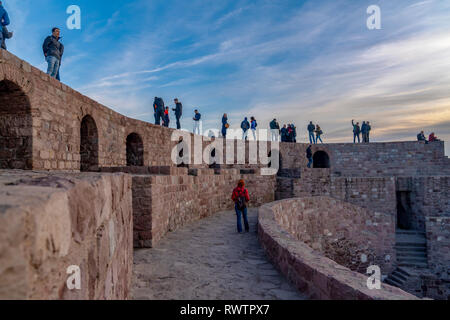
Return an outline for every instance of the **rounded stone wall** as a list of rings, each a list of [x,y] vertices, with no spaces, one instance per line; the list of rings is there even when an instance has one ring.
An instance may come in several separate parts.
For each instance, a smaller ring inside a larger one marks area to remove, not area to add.
[[[368,276],[364,274],[369,265],[379,265],[383,274],[389,274],[392,269],[392,263],[395,259],[395,226],[393,217],[377,213],[329,197],[313,197],[283,200],[262,206],[259,210],[258,225],[259,240],[269,258],[280,271],[303,292],[309,294],[312,299],[347,299],[351,300],[368,299],[415,299],[417,298],[397,288],[382,284],[381,290],[370,290],[367,285]]]

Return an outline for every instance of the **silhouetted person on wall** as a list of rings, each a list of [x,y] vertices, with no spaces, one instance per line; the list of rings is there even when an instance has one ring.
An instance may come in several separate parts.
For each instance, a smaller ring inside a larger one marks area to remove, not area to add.
[[[181,129],[181,125],[180,120],[182,116],[182,104],[177,100],[179,99],[174,99],[174,100],[176,106],[173,110],[175,113],[177,125],[177,129],[179,130]]]
[[[362,142],[361,141],[360,138],[361,130],[359,124],[359,122],[355,124],[353,119],[352,122],[354,137],[354,143],[356,143],[356,138],[358,139],[358,143]]]
[[[61,62],[62,57],[64,52],[64,45],[60,41],[61,37],[60,36],[60,28],[52,28],[52,35],[46,38],[43,44],[43,50],[45,58],[48,64],[47,74],[54,78],[56,78],[58,74]]]
[[[232,199],[235,204],[235,209],[237,217],[237,225],[238,233],[243,233],[242,226],[242,215],[244,219],[245,232],[249,232],[250,230],[247,213],[247,205],[250,200],[249,194],[247,189],[245,188],[245,184],[244,180],[240,180],[237,187],[233,191],[232,195]]]
[[[154,109],[155,123],[157,125],[161,125],[161,120],[164,120],[165,107],[163,99],[158,97],[155,97],[154,103],[153,105]]]
[[[315,132],[316,134],[316,142],[318,145],[319,139],[322,144],[323,144],[322,138],[321,137],[323,133],[323,132],[319,125],[317,125],[316,128]]]
[[[313,163],[312,144],[311,146],[310,144],[306,151],[306,156],[308,160],[308,165],[306,166],[310,169]]]
[[[281,130],[280,129],[281,133],[281,142],[287,142],[288,138],[288,130],[286,125],[285,124]]]
[[[270,123],[271,135],[271,140],[274,141],[278,142],[279,140],[280,131],[280,127],[276,119],[272,119],[274,120]]]
[[[316,144],[315,137],[314,133],[316,128],[312,121],[311,121],[307,128],[309,133],[309,139],[311,144]]]
[[[225,139],[227,135],[227,131],[229,127],[227,114],[224,114],[222,118],[222,128],[221,132],[224,139]]]
[[[366,130],[368,130],[367,125],[365,121],[363,121],[363,123],[361,127],[361,131],[363,143],[367,143],[367,135],[368,131]]]
[[[428,144],[428,142],[425,136],[424,131],[421,131],[417,136],[418,141],[421,142],[423,141],[424,142],[426,143],[424,144]]]
[[[428,141],[431,143],[431,142],[435,142],[440,141],[435,135],[434,131],[433,133],[430,134]]]
[[[257,141],[257,137],[256,130],[258,129],[256,129],[258,125],[256,119],[253,117],[251,117],[251,128],[253,136],[255,141]]]
[[[244,140],[244,141],[248,139],[248,131],[250,128],[250,124],[247,117],[246,116],[244,120],[241,124],[241,128],[243,131],[243,135],[242,140]]]
[[[169,107],[166,107],[166,109],[164,113],[164,127],[167,127],[168,129],[170,122],[169,111]]]
[[[370,133],[372,129],[371,124],[370,126],[370,122],[366,122],[367,129],[366,138],[367,139],[366,143],[370,143]]]
[[[13,33],[8,31],[7,27],[10,23],[9,15],[2,5],[2,1],[0,1],[0,44],[2,49],[6,50],[6,39],[10,39],[13,35]]]
[[[195,110],[194,112],[195,114],[193,119],[194,123],[193,133],[196,134],[201,135],[200,124],[201,118],[201,114],[197,111],[199,110]]]

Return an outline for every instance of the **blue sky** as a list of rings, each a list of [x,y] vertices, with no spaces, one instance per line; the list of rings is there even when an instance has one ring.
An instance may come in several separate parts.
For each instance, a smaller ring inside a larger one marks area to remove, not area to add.
[[[61,71],[62,81],[103,104],[127,116],[153,122],[152,102],[155,96],[160,96],[168,103],[172,103],[174,97],[179,97],[185,107],[183,127],[191,129],[191,112],[198,107],[204,118],[204,128],[219,128],[222,114],[227,112],[233,127],[237,128],[244,116],[255,116],[263,129],[275,117],[282,123],[296,123],[300,140],[306,141],[306,126],[310,119],[321,124],[327,142],[349,142],[352,138],[351,119],[372,121],[374,141],[414,140],[418,130],[435,131],[440,138],[450,141],[450,0],[347,1],[337,0],[218,1],[214,0],[91,1],[79,0],[3,0],[12,20],[10,28],[16,34],[8,43],[8,50],[44,70],[46,66],[40,46],[53,26],[60,26],[66,50]],[[82,30],[68,30],[66,26],[66,8],[73,4],[80,6],[82,15]],[[367,30],[367,7],[373,4],[381,6],[382,30]]]

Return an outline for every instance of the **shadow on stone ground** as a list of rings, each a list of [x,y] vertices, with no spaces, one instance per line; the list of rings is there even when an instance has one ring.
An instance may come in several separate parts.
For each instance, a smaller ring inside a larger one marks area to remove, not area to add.
[[[249,210],[250,233],[238,234],[236,230],[235,213],[230,211],[216,214],[212,217],[195,222],[173,233],[169,233],[155,248],[136,250],[134,256],[133,297],[138,300],[287,300],[300,300],[305,298],[277,271],[267,259],[259,244],[256,231],[257,221],[257,209]]]

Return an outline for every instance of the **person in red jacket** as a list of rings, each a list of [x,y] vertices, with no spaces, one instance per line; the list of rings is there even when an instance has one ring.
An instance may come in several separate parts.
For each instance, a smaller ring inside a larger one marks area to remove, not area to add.
[[[235,209],[237,217],[237,223],[238,233],[242,233],[242,215],[244,219],[244,224],[246,232],[249,232],[249,226],[247,212],[247,205],[250,200],[249,194],[247,189],[245,188],[245,184],[244,180],[240,180],[237,187],[233,190],[232,199],[235,203]]]
[[[429,138],[429,142],[433,142],[438,141],[440,140],[436,137],[434,132],[430,134]]]

